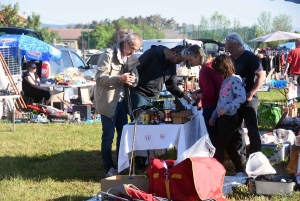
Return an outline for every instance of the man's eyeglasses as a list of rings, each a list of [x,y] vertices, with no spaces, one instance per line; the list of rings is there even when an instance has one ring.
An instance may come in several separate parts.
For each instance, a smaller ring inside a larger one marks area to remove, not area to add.
[[[128,45],[132,51],[136,52],[137,51],[139,50],[134,48],[135,47],[130,46],[129,42],[127,41],[129,40],[126,40]]]
[[[238,39],[230,37],[226,37],[225,40],[228,41],[235,41],[240,44],[242,43],[238,40]]]

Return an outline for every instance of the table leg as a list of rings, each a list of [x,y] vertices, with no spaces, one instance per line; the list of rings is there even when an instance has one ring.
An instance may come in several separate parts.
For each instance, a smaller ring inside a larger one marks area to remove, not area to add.
[[[188,89],[188,77],[186,77],[184,78],[185,82],[185,90],[187,93]]]
[[[278,88],[278,90],[285,98],[286,103],[286,107],[288,107],[288,89],[286,89],[284,88],[282,92],[282,90]]]
[[[192,77],[191,80],[191,87],[192,93],[195,89],[194,90],[195,77]]]
[[[12,113],[13,111],[12,118],[12,122],[13,120],[12,125],[12,132],[16,131],[15,130],[15,101],[13,101],[14,103],[12,106]]]
[[[80,105],[82,105],[82,98],[81,91],[81,87],[78,87],[78,100]]]

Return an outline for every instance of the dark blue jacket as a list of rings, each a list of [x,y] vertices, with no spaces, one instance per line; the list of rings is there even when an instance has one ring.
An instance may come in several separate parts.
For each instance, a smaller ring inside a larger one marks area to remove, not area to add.
[[[162,90],[164,82],[165,83],[167,90],[175,96],[179,97],[179,98],[183,97],[184,93],[177,87],[176,64],[171,63],[166,60],[164,53],[164,49],[168,47],[160,46],[153,46],[143,53],[139,58],[140,65],[137,68],[139,76],[139,81],[137,87],[130,89],[148,97],[157,97]]]

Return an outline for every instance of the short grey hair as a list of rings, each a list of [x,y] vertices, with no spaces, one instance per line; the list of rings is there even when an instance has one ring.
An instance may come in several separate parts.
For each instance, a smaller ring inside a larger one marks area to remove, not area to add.
[[[125,40],[131,41],[132,42],[136,40],[139,40],[142,47],[143,41],[141,37],[138,33],[131,33],[127,35],[124,39]]]
[[[185,60],[187,55],[191,55],[196,57],[198,53],[200,55],[201,59],[200,64],[201,62],[201,65],[205,63],[207,60],[207,55],[204,49],[198,45],[194,44],[196,45],[192,45],[188,47],[181,52],[182,56]]]
[[[234,33],[231,33],[227,36],[225,40],[232,41],[235,43],[240,44],[242,47],[244,43],[243,44],[243,39],[241,37],[237,32],[232,32]]]

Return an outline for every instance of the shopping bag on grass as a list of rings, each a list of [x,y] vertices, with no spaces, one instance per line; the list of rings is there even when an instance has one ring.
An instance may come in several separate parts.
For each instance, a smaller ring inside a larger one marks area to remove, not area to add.
[[[162,160],[155,158],[151,158],[149,168],[148,166],[149,188],[149,193],[155,194],[156,196],[168,198],[169,200],[180,201],[184,201],[188,200],[191,201],[212,199],[220,201],[225,201],[228,199],[223,198],[222,191],[225,172],[225,168],[216,159],[209,157],[192,157],[184,160],[175,166],[174,167],[175,160]]]

